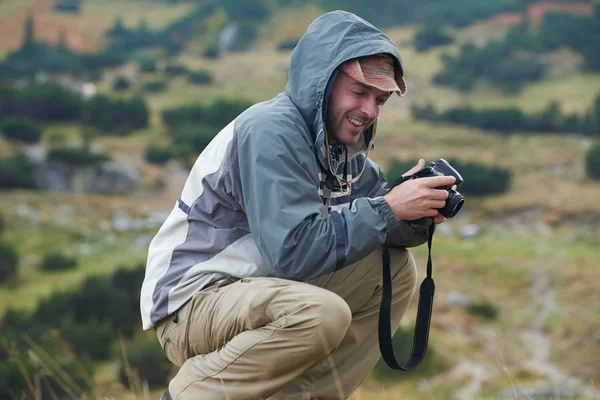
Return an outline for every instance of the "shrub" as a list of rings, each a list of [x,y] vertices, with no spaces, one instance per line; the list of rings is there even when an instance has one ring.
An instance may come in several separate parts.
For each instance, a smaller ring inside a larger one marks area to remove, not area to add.
[[[151,93],[156,93],[164,91],[168,88],[168,81],[162,79],[160,80],[156,80],[145,82],[142,86],[142,90]]]
[[[144,73],[152,73],[157,71],[157,60],[152,58],[143,58],[138,61],[139,70]]]
[[[65,314],[61,319],[59,329],[64,339],[72,346],[75,353],[79,356],[88,356],[92,359],[97,360],[102,360],[107,359],[110,355],[111,348],[110,343],[118,336],[108,320],[100,322],[93,320],[81,322],[75,321],[72,314]]]
[[[4,217],[1,213],[0,216],[0,237],[4,231],[6,226],[6,222]]]
[[[130,81],[126,78],[121,76],[117,76],[119,77],[116,77],[113,83],[113,90],[117,91],[121,91],[129,89],[131,85]]]
[[[166,385],[171,368],[171,364],[156,339],[153,337],[150,339],[128,344],[126,354],[127,360],[135,375],[143,382],[147,382],[149,387],[152,388]],[[126,385],[129,385],[129,378],[123,362],[122,361],[119,372],[121,382]]]
[[[78,13],[80,10],[81,4],[81,0],[56,0],[54,5],[54,9],[59,12],[70,13]]]
[[[240,99],[233,100],[223,99],[219,99],[209,105],[188,105],[164,110],[161,117],[167,126],[172,127],[194,124],[204,124],[221,128],[225,126],[234,119],[242,112],[253,104],[248,101]]]
[[[454,39],[450,36],[442,32],[441,27],[436,27],[426,26],[416,34],[414,38],[414,45],[416,50],[421,52],[428,50],[433,47],[446,45],[453,43]]]
[[[16,275],[18,263],[18,256],[16,251],[14,247],[8,244],[0,242],[0,283],[5,282],[12,278]]]
[[[278,51],[282,51],[293,50],[299,42],[300,38],[292,38],[281,41],[276,48]]]
[[[72,269],[76,268],[77,262],[74,258],[67,256],[61,253],[50,253],[45,256],[40,265],[40,269],[47,271],[56,271]]]
[[[104,161],[110,160],[110,156],[104,153],[92,152],[86,148],[70,147],[64,147],[52,147],[49,151],[47,156],[48,160],[51,160],[60,162],[75,166],[79,166],[94,165]]]
[[[191,152],[201,153],[212,140],[218,132],[218,128],[214,128],[204,125],[196,124],[194,125],[189,125],[176,128],[171,131],[172,139],[177,146],[180,155],[185,155]]]
[[[586,171],[589,178],[596,180],[600,180],[600,143],[597,143],[590,148],[587,152],[586,157]]]
[[[39,141],[42,133],[43,128],[41,124],[34,120],[24,117],[8,117],[0,120],[0,130],[6,138],[13,140],[18,140],[27,143],[35,143]]]
[[[96,95],[89,101],[85,103],[85,108],[82,118],[82,122],[93,126],[106,133],[125,135],[129,134],[133,130],[147,128],[149,121],[149,110],[144,100],[140,97],[134,97],[131,99],[113,99],[104,95]]]
[[[165,74],[171,77],[181,76],[187,74],[188,70],[184,65],[176,63],[170,63],[166,65],[165,70]]]
[[[200,70],[198,71],[190,71],[188,75],[188,80],[190,83],[202,85],[207,85],[212,83],[213,79],[209,71],[205,70]]]
[[[207,47],[202,54],[202,56],[211,59],[218,59],[220,55],[220,53],[219,48],[217,44],[214,44]]]
[[[160,147],[151,143],[146,149],[145,154],[145,160],[150,163],[160,165],[164,164],[170,160],[173,156],[172,152],[169,147]]]
[[[35,168],[32,162],[23,154],[18,154],[7,158],[0,158],[0,189],[21,188],[35,188],[34,172]]]
[[[497,319],[498,313],[497,308],[488,302],[482,301],[483,302],[472,303],[467,307],[467,311],[470,315],[477,316],[481,317],[488,320],[493,320]]]

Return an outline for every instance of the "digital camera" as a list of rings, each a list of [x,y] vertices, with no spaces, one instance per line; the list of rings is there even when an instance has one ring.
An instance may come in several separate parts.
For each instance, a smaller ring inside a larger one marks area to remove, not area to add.
[[[464,202],[464,197],[457,191],[451,187],[454,185],[460,185],[463,181],[462,177],[445,159],[439,159],[438,161],[429,163],[425,168],[413,174],[412,179],[439,176],[453,176],[456,180],[454,184],[437,188],[447,190],[449,194],[444,207],[438,210],[445,218],[452,218],[459,212]]]

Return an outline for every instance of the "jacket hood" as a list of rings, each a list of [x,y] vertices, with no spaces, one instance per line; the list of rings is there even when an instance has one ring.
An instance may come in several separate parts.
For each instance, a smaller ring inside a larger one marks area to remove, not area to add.
[[[403,74],[402,63],[399,53],[394,43],[381,31],[365,20],[351,13],[343,11],[332,11],[321,16],[312,22],[292,53],[288,81],[285,92],[296,106],[310,129],[317,149],[317,156],[324,168],[329,170],[329,163],[326,159],[327,155],[324,127],[324,109],[327,105],[329,92],[336,75],[338,67],[346,61],[354,58],[381,53],[387,53],[394,57],[397,73]],[[355,145],[347,147],[349,160],[362,152],[367,153],[375,136],[376,122],[364,134],[364,138]]]

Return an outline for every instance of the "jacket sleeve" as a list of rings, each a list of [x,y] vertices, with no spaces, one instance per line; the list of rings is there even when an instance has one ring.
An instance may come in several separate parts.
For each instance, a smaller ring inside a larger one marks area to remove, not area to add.
[[[244,205],[251,233],[266,266],[275,276],[295,280],[308,280],[329,273],[358,261],[383,244],[389,230],[396,226],[397,222],[390,207],[383,198],[362,198],[355,201],[351,209],[326,212],[318,191],[319,179],[312,146],[300,133],[290,132],[290,127],[288,123],[277,131],[277,126],[258,132],[243,132],[238,135],[238,153]]]
[[[418,220],[412,221],[399,221],[396,227],[388,231],[386,239],[386,244],[391,247],[414,247],[419,246],[427,242],[428,236],[428,228],[433,223],[433,219],[429,217],[425,217]],[[388,181],[378,165],[369,160],[368,167],[373,168],[373,173],[377,175],[374,180],[376,182],[369,193],[369,197],[383,196],[389,192]]]

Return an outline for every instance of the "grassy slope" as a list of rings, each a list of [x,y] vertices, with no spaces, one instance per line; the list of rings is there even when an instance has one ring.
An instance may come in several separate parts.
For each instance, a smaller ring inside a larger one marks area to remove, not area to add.
[[[523,347],[515,337],[536,314],[530,291],[533,270],[547,271],[560,308],[546,321],[545,330],[555,341],[552,358],[568,370],[577,371],[581,365],[591,365],[600,370],[591,355],[598,352],[597,344],[584,341],[591,323],[600,319],[598,309],[582,302],[581,298],[593,299],[595,289],[592,283],[598,281],[596,248],[581,242],[568,243],[568,231],[558,230],[546,236],[497,232],[490,228],[489,234],[473,241],[463,241],[454,236],[437,238],[435,244],[436,281],[438,286],[432,332],[432,345],[441,356],[453,362],[458,354],[495,365],[500,375],[483,389],[493,392],[498,387],[510,386],[510,379],[500,371],[499,357],[505,360],[510,371],[519,376]],[[586,210],[597,214],[596,202],[600,195],[600,185],[584,179],[582,157],[586,142],[558,136],[541,136],[504,138],[473,129],[416,122],[407,117],[410,101],[432,100],[441,107],[463,102],[484,106],[518,105],[532,111],[543,108],[552,95],[560,98],[566,110],[582,112],[591,102],[600,81],[600,76],[578,74],[530,86],[517,96],[506,97],[483,86],[467,96],[455,91],[431,86],[430,78],[441,66],[439,59],[440,50],[417,54],[405,43],[412,35],[412,28],[389,30],[390,36],[398,43],[406,63],[409,94],[405,99],[393,99],[382,114],[375,158],[383,167],[394,157],[411,158],[417,155],[430,159],[441,157],[457,157],[509,166],[516,171],[513,189],[506,195],[479,202],[477,206],[502,217],[515,210],[541,206],[542,211],[533,218],[555,223],[563,209],[584,216]],[[56,248],[78,250],[77,242],[94,242],[102,232],[98,223],[111,217],[113,210],[126,209],[133,214],[139,199],[47,194],[43,200],[35,193],[5,193],[0,200],[0,210],[12,216],[21,200],[31,205],[49,225],[32,226],[12,217],[6,239],[19,245],[20,254],[40,254]],[[182,57],[181,62],[195,68],[207,68],[214,73],[217,82],[211,87],[197,88],[175,79],[168,92],[148,98],[155,113],[164,107],[195,101],[209,101],[217,96],[243,96],[257,101],[269,98],[284,89],[289,53],[275,53],[271,50],[277,36],[261,40],[261,47],[256,53],[227,55],[216,62]],[[0,287],[0,305],[33,308],[38,299],[56,289],[75,285],[90,273],[108,273],[119,264],[131,265],[144,259],[144,249],[130,246],[131,235],[115,233],[116,242],[98,244],[90,254],[82,255],[79,270],[54,274],[43,274],[36,271],[35,264],[21,266],[18,285]],[[356,395],[355,399],[444,398],[448,390],[465,382],[465,377],[447,377],[441,386],[432,385],[429,392],[417,392],[418,381],[410,379],[402,383],[368,384]],[[123,159],[132,154],[139,163],[146,142],[164,137],[164,129],[155,117],[153,127],[127,139],[102,138],[97,143]],[[445,296],[451,289],[467,293],[477,300],[486,299],[499,308],[501,319],[488,325],[466,314],[464,310],[445,306]],[[74,228],[56,226],[55,204],[70,203],[88,210],[73,221]],[[148,199],[147,207],[170,207],[183,182],[177,180],[165,193]],[[495,352],[486,352],[486,341],[477,329],[482,326],[492,328],[497,332]],[[170,180],[171,172],[145,167],[144,175]],[[421,274],[425,260],[424,247],[415,250]],[[285,31],[285,25],[274,24],[284,39],[297,34]],[[83,225],[89,227],[92,235],[86,238],[78,233]],[[404,322],[414,321],[414,303]],[[74,127],[52,127],[73,134]],[[313,18],[310,10],[303,14],[302,20]],[[111,74],[101,87],[108,90]]]
[[[53,9],[53,0],[5,0],[0,3],[0,58],[5,52],[17,49],[21,42],[23,20],[32,11],[36,22],[36,37],[41,40],[52,43],[56,43],[60,31],[64,30],[67,36],[67,42],[73,48],[84,51],[92,51],[101,47],[104,42],[104,34],[112,25],[116,17],[121,17],[126,27],[137,27],[142,19],[146,22],[148,27],[157,29],[165,26],[184,15],[193,7],[189,4],[183,4],[167,5],[161,2],[151,2],[139,0],[120,1],[116,0],[86,0],[83,4],[81,12],[77,14],[56,13]]]

